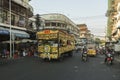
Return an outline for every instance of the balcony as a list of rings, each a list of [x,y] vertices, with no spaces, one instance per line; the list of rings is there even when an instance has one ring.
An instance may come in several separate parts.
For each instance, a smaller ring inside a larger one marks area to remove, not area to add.
[[[120,0],[113,0],[111,1],[111,5],[112,5],[116,6],[120,1]]]
[[[115,0],[116,3],[120,2],[120,0]]]
[[[117,10],[113,9],[110,9],[109,11],[108,9],[105,15],[107,17],[116,15],[118,13]]]
[[[29,10],[33,12],[33,10],[32,6],[31,6],[26,2],[24,2],[20,0],[10,0],[28,9],[31,9]]]
[[[115,4],[115,0],[113,0],[111,2],[113,6]]]
[[[115,22],[111,21],[110,20],[109,25],[113,26],[115,24],[113,23]]]
[[[66,27],[62,27],[61,29],[61,27],[53,26],[43,26],[39,27],[40,30],[45,29],[56,29],[63,30],[67,30]]]
[[[111,12],[109,11],[111,10],[107,10],[106,14],[104,15],[107,17],[109,17]]]
[[[117,12],[117,7],[111,7],[110,11],[113,12]]]

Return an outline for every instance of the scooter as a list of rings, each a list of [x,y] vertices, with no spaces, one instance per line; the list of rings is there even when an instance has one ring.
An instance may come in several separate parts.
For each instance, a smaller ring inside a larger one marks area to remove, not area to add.
[[[106,63],[112,65],[113,63],[113,58],[112,54],[107,54],[106,61]]]
[[[87,52],[84,52],[82,55],[82,61],[85,61],[86,63],[87,59]]]

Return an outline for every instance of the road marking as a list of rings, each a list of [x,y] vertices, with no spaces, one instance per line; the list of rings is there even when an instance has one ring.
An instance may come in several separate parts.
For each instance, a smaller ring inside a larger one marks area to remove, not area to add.
[[[78,66],[74,66],[74,68],[78,68]]]

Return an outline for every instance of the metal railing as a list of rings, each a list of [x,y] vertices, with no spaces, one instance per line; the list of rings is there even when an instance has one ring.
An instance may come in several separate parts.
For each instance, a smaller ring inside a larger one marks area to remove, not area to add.
[[[26,2],[24,2],[20,0],[10,0],[28,9],[31,9],[29,10],[33,12],[33,7]]]

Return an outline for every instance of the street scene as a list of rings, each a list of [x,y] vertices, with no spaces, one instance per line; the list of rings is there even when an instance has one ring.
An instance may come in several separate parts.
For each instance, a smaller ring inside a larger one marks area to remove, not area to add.
[[[55,0],[51,1],[47,0],[0,0],[0,80],[120,80],[120,0],[93,0],[90,2],[87,0],[64,0],[57,1]]]

